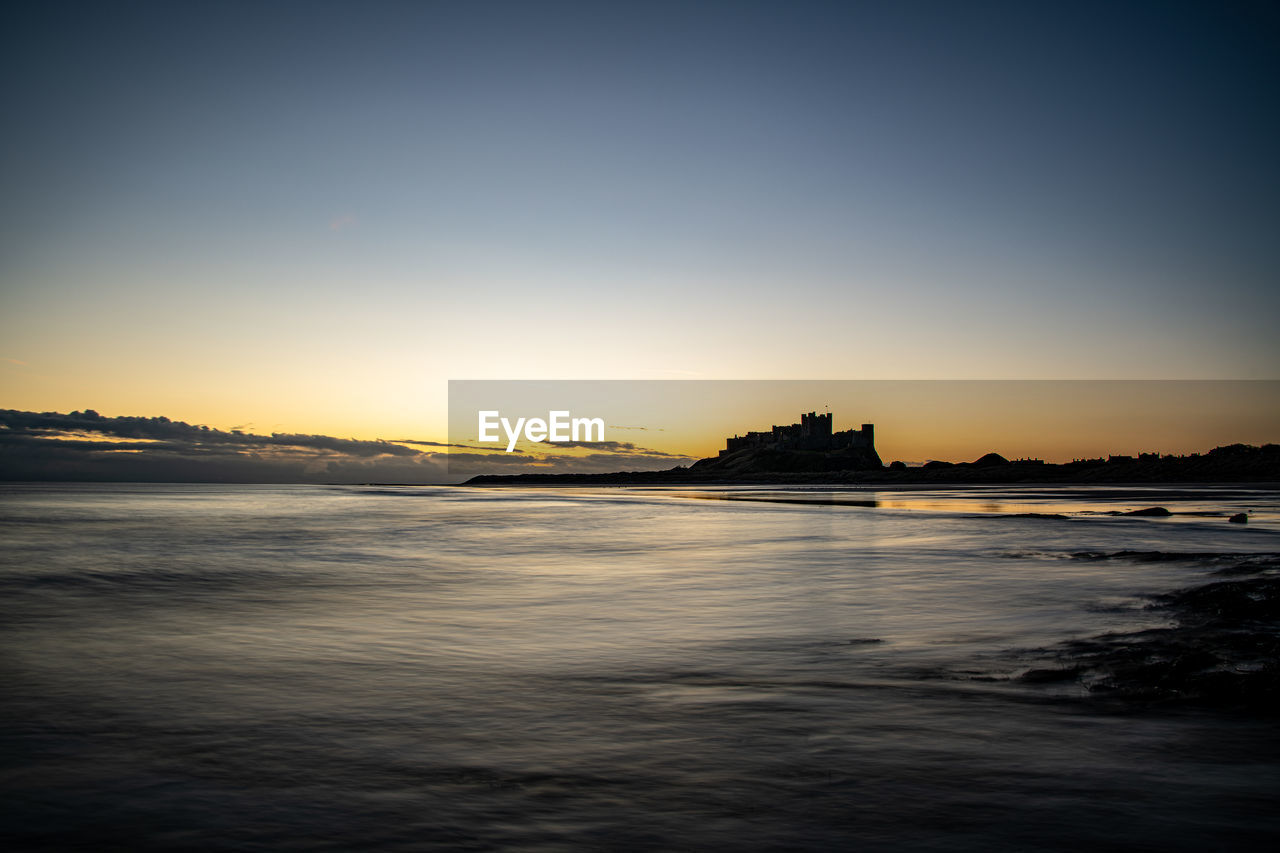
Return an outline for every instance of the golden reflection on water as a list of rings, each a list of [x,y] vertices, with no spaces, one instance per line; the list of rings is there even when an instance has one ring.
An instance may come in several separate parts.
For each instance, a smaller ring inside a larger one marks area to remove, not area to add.
[[[723,489],[667,490],[669,496],[687,499],[795,505],[846,507],[913,512],[1008,515],[1049,515],[1088,518],[1103,516],[1121,516],[1155,506],[1166,507],[1171,513],[1167,520],[1201,520],[1225,518],[1239,511],[1239,507],[1225,508],[1223,501],[1249,495],[1250,489],[1234,495],[1196,490],[1181,493],[1140,488],[1096,490],[1090,487],[1047,489],[1040,493],[1033,489],[1019,489],[1013,498],[994,498],[988,490],[966,489],[923,491],[829,490],[800,487],[781,489],[758,489],[727,487]],[[1257,505],[1249,509],[1250,523],[1276,524],[1280,517],[1274,502],[1259,492]]]

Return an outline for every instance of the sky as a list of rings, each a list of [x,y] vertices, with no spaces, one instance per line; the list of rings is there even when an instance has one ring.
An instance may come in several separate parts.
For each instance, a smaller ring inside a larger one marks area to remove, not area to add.
[[[449,434],[445,442],[400,436],[387,440],[360,440],[318,434],[224,430],[162,417],[106,416],[94,410],[50,414],[0,408],[0,481],[60,481],[445,484],[461,482],[477,474],[588,473],[669,469],[719,454],[728,437],[798,422],[805,410],[830,413],[833,430],[870,429],[882,463],[970,462],[993,452],[1012,459],[1037,459],[1056,463],[1152,453],[1175,456],[1200,455],[1211,448],[1269,444],[1280,431],[1280,380],[454,380],[449,382]],[[560,424],[564,434],[521,434],[528,419]],[[569,431],[573,419],[599,422],[575,438]]]
[[[993,451],[1010,458],[1037,458],[1056,463],[1143,453],[1186,455],[1236,443],[1260,446],[1280,438],[1280,380],[799,380],[762,380],[450,381],[448,466],[473,473],[476,448],[492,450],[485,463],[506,469],[530,462],[530,456],[564,456],[573,443],[511,439],[521,417],[550,421],[552,411],[568,412],[560,420],[598,417],[604,422],[606,443],[626,442],[652,453],[682,454],[695,459],[718,455],[727,437],[799,422],[804,412],[830,412],[834,432],[874,425],[875,446],[883,462],[971,461]],[[641,460],[614,458],[610,470],[633,470]],[[480,413],[497,412],[488,416],[490,441],[480,439]],[[654,456],[650,467],[669,468],[678,463]],[[584,452],[608,449],[594,442]],[[508,446],[527,455],[508,457]]]
[[[446,440],[448,379],[1280,379],[1280,239],[1280,12],[1266,2],[801,3],[349,3],[28,3],[8,7],[0,61],[5,130],[0,143],[0,407],[37,412],[93,409],[105,416],[155,416],[246,432]]]

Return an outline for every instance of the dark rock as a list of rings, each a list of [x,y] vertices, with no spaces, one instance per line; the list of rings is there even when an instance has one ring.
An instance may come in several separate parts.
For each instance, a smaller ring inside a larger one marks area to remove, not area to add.
[[[888,466],[890,470],[906,470],[907,467],[905,463],[899,460],[894,461]]]
[[[1257,553],[1157,551],[1122,550],[1114,552],[1096,551],[1075,552],[1070,555],[1073,559],[1090,561],[1109,560],[1123,560],[1142,563],[1147,562],[1192,562],[1214,570],[1210,574],[1217,576],[1241,576],[1256,575],[1274,571],[1280,573],[1280,553],[1262,552]]]
[[[1261,620],[1280,621],[1280,576],[1263,576],[1243,580],[1221,581],[1172,593],[1163,599],[1169,606],[1183,611],[1184,619],[1194,617],[1203,622],[1229,622],[1233,624],[1248,620]]]
[[[1078,666],[1060,669],[1046,668],[1029,670],[1021,675],[1018,680],[1028,683],[1054,683],[1078,679],[1081,670]]]
[[[1065,679],[1073,669],[1091,691],[1117,700],[1147,703],[1188,703],[1222,706],[1267,713],[1280,709],[1280,576],[1261,575],[1241,580],[1221,581],[1184,589],[1157,597],[1157,606],[1175,618],[1172,627],[1106,635],[1063,643],[1058,654],[1066,668],[1028,671],[1020,680],[1034,683]]]
[[[1163,507],[1151,507],[1143,509],[1130,511],[1122,514],[1128,516],[1155,517],[1169,517],[1173,513]]]
[[[1245,524],[1248,520],[1248,517],[1246,513],[1238,513],[1232,516],[1227,520],[1231,523]]]

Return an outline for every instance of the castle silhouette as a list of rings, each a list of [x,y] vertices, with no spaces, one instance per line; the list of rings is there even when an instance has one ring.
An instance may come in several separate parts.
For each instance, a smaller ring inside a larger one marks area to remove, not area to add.
[[[802,415],[799,423],[783,426],[773,425],[770,431],[749,432],[741,436],[736,435],[727,439],[725,448],[718,453],[721,458],[745,449],[801,450],[824,451],[855,450],[866,450],[874,452],[874,424],[863,424],[860,430],[853,429],[837,432],[832,431],[833,415],[829,412],[821,414],[811,412]]]

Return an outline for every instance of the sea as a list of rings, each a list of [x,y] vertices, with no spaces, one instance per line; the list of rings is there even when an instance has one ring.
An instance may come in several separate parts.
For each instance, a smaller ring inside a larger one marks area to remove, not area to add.
[[[7,850],[580,850],[1270,850],[1280,838],[1280,728],[1272,715],[1227,707],[1118,701],[1080,679],[1024,680],[1026,671],[1059,665],[1064,642],[1169,625],[1154,595],[1211,581],[1224,560],[1280,551],[1280,492],[1239,486],[1002,488],[518,488],[117,484],[8,484],[0,487],[0,836]],[[1170,509],[1169,517],[1111,515],[1154,506]]]

